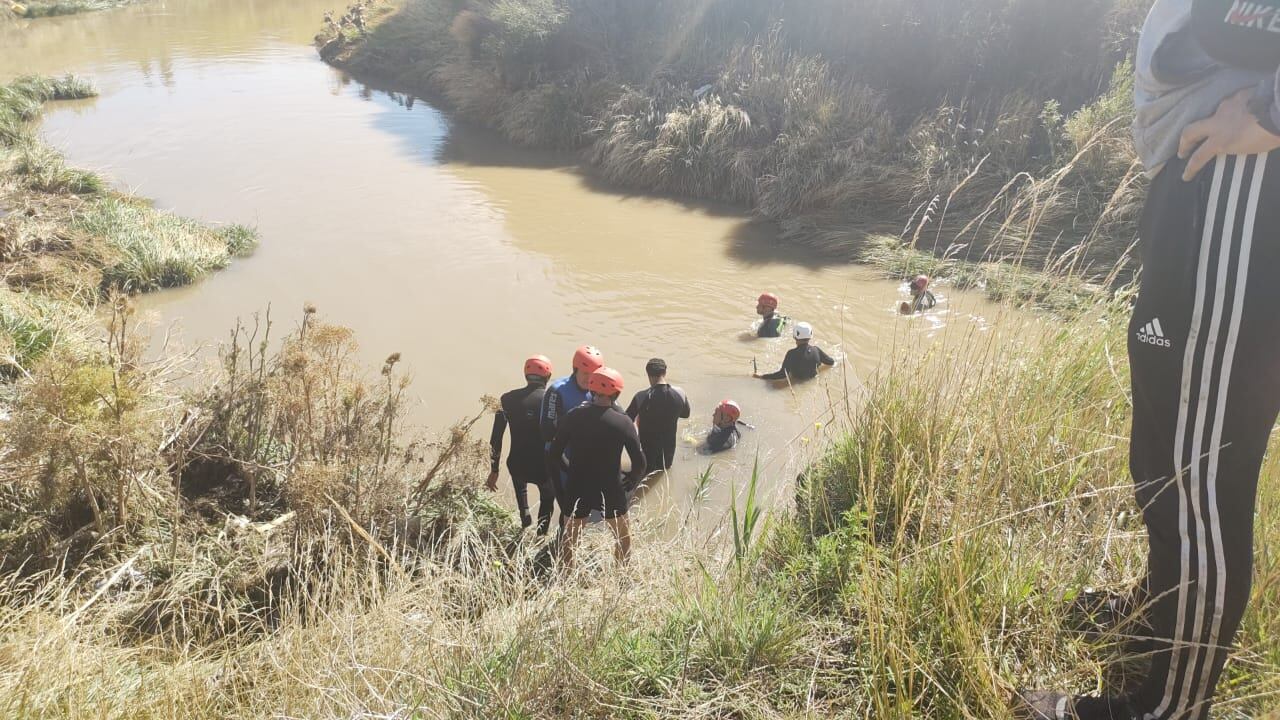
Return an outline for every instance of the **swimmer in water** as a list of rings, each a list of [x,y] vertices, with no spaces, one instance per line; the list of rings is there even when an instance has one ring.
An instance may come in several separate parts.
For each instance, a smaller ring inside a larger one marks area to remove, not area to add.
[[[712,452],[721,452],[735,447],[737,442],[741,435],[738,426],[740,422],[741,412],[740,406],[734,400],[724,400],[716,408],[713,413],[713,428],[709,431],[706,441],[708,450]]]
[[[776,313],[780,302],[778,296],[772,293],[767,292],[760,295],[758,299],[756,311],[762,318],[757,330],[757,337],[764,338],[776,338],[781,336],[788,319],[784,316]]]
[[[899,312],[904,315],[909,315],[930,310],[936,306],[937,302],[935,297],[928,289],[931,279],[926,275],[919,275],[911,281],[909,289],[912,297],[911,302],[903,301],[899,308]]]

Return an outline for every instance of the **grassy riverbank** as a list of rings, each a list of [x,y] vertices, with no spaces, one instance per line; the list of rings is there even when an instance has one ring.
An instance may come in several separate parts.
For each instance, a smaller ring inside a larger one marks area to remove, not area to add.
[[[781,237],[865,261],[879,262],[884,239],[952,261],[999,262],[1097,282],[1126,273],[1144,181],[1128,138],[1132,73],[1124,59],[1146,5],[1132,0],[1108,0],[1077,5],[977,0],[946,4],[928,15],[904,3],[659,2],[512,0],[466,3],[449,0],[368,0],[360,13],[330,20],[316,40],[328,62],[443,101],[464,120],[493,128],[517,144],[577,152],[591,172],[622,188],[740,203],[781,228]]]
[[[143,0],[55,0],[48,2],[41,0],[32,0],[28,2],[16,0],[10,0],[7,5],[10,12],[18,17],[30,19],[91,12],[121,7]]]
[[[218,385],[184,413],[172,409],[134,441],[133,467],[118,467],[112,438],[130,426],[99,415],[92,433],[72,434],[51,421],[3,460],[10,477],[22,478],[4,501],[73,496],[80,476],[63,461],[51,495],[42,469],[67,442],[81,442],[106,526],[80,564],[14,577],[0,585],[0,705],[6,717],[257,718],[779,718],[783,717],[1000,718],[1011,688],[1029,685],[1094,689],[1127,681],[1120,651],[1107,641],[1091,645],[1072,635],[1062,609],[1083,586],[1125,587],[1141,573],[1143,539],[1125,476],[1127,421],[1123,309],[1095,309],[1085,318],[1037,331],[976,337],[963,353],[903,353],[850,409],[840,402],[803,447],[820,449],[791,510],[761,515],[752,495],[789,479],[715,475],[707,482],[733,484],[738,500],[711,535],[690,526],[664,541],[642,520],[632,565],[615,571],[602,532],[589,533],[584,564],[568,576],[547,575],[538,545],[510,545],[510,523],[475,493],[483,474],[484,452],[456,433],[425,462],[395,422],[401,387],[393,362],[369,381],[349,361],[350,335],[307,317],[278,357],[263,356],[242,342]],[[1253,603],[1223,687],[1217,718],[1260,718],[1280,700],[1280,559],[1280,475],[1274,454],[1264,471]],[[18,417],[31,424],[37,404],[69,396],[38,380],[24,386]],[[443,508],[411,534],[399,521],[413,507]],[[336,400],[362,397],[353,410]]]
[[[69,77],[61,79],[22,78],[0,88],[0,270],[5,281],[0,289],[0,365],[6,377],[22,374],[55,343],[84,346],[90,312],[114,293],[133,293],[187,284],[226,265],[236,256],[250,251],[257,241],[253,229],[235,225],[214,228],[154,208],[147,201],[112,190],[101,176],[68,166],[62,157],[39,139],[32,124],[45,102],[86,98],[94,93],[88,83]]]

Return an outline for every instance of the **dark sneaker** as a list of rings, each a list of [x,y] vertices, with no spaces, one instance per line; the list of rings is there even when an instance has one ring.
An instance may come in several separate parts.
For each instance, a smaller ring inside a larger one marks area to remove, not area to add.
[[[1125,700],[1111,697],[1080,697],[1054,691],[1028,691],[1019,693],[1014,702],[1012,710],[1015,720],[1136,720],[1136,717]]]
[[[1124,640],[1123,645],[1130,651],[1143,652],[1151,631],[1145,620],[1145,597],[1136,589],[1122,593],[1115,593],[1103,591],[1085,590],[1067,608],[1067,617],[1072,629],[1090,642],[1096,642]]]

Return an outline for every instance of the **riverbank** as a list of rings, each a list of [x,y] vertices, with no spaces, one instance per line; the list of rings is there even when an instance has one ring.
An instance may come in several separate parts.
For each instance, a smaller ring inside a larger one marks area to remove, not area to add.
[[[1073,634],[1065,608],[1082,587],[1127,588],[1142,572],[1144,539],[1125,474],[1127,415],[1123,307],[1039,331],[980,338],[959,353],[903,353],[852,408],[840,403],[827,426],[798,439],[821,458],[801,479],[793,511],[761,514],[758,494],[768,478],[710,472],[704,484],[734,487],[733,507],[692,509],[722,518],[709,535],[689,525],[662,541],[641,508],[636,514],[636,550],[630,566],[613,568],[607,532],[589,532],[578,569],[548,575],[542,544],[484,541],[492,521],[474,495],[483,473],[483,450],[457,454],[439,474],[431,462],[377,475],[346,474],[388,454],[311,456],[284,472],[261,474],[261,519],[241,518],[247,494],[210,508],[222,529],[187,528],[175,556],[165,533],[117,539],[109,561],[81,579],[42,574],[1,584],[0,653],[12,660],[0,674],[0,705],[14,718],[78,717],[89,711],[159,718],[374,717],[555,718],[1002,717],[1014,687],[1117,688],[1133,681],[1138,658],[1124,656],[1118,637],[1090,643]],[[1279,562],[1265,550],[1280,541],[1280,471],[1273,453],[1263,472],[1254,593],[1215,718],[1266,718],[1280,692]],[[248,454],[254,433],[223,436],[263,407],[287,411],[304,441],[287,447],[321,449],[319,428],[297,412],[327,408],[325,401],[298,404],[321,375],[289,370],[329,359],[351,337],[321,324],[305,325],[299,340],[316,350],[269,366],[267,392],[239,391],[212,429],[264,469],[274,467],[269,443]],[[455,531],[417,545],[377,519],[399,506],[423,477],[456,498],[439,521]],[[135,522],[159,529],[171,506],[136,493]],[[331,500],[357,476],[372,482],[349,512],[360,533]],[[367,385],[375,416],[400,386],[390,359],[385,381]],[[339,423],[336,438],[377,423]],[[168,493],[162,473],[145,480],[153,492]],[[181,433],[206,451],[220,445]],[[386,435],[362,432],[376,449]]]
[[[20,18],[31,19],[99,11],[126,6],[143,0],[55,0],[48,2],[41,0],[20,1],[16,0],[10,0],[7,7],[11,13]]]
[[[972,278],[989,261],[1072,279],[1087,293],[1124,283],[1131,275],[1137,213],[1145,183],[1128,138],[1132,71],[1122,59],[1140,12],[1139,3],[1107,1],[1070,17],[1070,24],[1083,27],[1078,38],[1054,37],[1041,47],[987,45],[988,62],[1004,69],[971,68],[965,97],[955,97],[950,62],[968,58],[971,27],[946,25],[947,17],[913,19],[890,7],[837,11],[819,6],[789,9],[783,18],[766,3],[705,3],[700,16],[674,6],[649,15],[610,4],[586,3],[565,6],[528,0],[466,6],[442,0],[371,0],[327,21],[316,42],[328,63],[443,102],[462,120],[493,129],[516,144],[575,153],[587,171],[617,187],[661,194],[734,202],[781,228],[781,238],[877,266],[901,278],[913,250],[945,260],[934,264],[937,272]],[[932,33],[940,68],[928,71],[880,38],[867,38],[881,53],[871,58],[857,42],[866,34],[858,13],[883,14],[885,33]],[[1005,30],[1009,24],[1043,27],[1060,11],[989,7],[975,0],[953,10],[971,21],[981,15]],[[1086,69],[1043,66],[1053,53],[1070,54]]]
[[[233,258],[251,251],[257,240],[255,230],[238,224],[214,228],[154,208],[146,201],[111,189],[99,175],[68,166],[61,155],[38,139],[33,124],[45,102],[88,98],[95,93],[89,84],[69,76],[61,79],[22,78],[0,88],[0,267],[5,282],[0,291],[0,338],[4,344],[0,369],[9,378],[25,374],[57,343],[67,347],[86,347],[91,314],[114,294],[143,292],[187,284],[229,264]]]
[[[232,330],[212,377],[196,376],[187,357],[166,348],[152,353],[134,302],[135,294],[192,283],[254,247],[256,231],[243,226],[208,227],[113,190],[100,176],[67,166],[60,155],[38,139],[33,124],[44,102],[90,98],[94,90],[81,80],[26,77],[0,87],[0,268],[0,335],[4,368],[0,412],[0,625],[8,630],[25,621],[58,616],[62,637],[78,644],[174,642],[171,647],[233,647],[272,630],[292,602],[318,609],[316,591],[353,570],[372,583],[387,572],[407,572],[386,548],[439,563],[462,562],[455,553],[506,545],[513,533],[509,518],[463,478],[479,477],[486,458],[460,425],[440,439],[408,432],[402,412],[407,385],[393,353],[377,374],[360,367],[351,331],[319,320],[315,307],[305,307],[295,329],[280,334],[268,313]],[[49,716],[45,693],[70,666],[44,673],[27,661],[15,675],[10,661],[0,671],[0,704],[6,717]],[[91,607],[108,624],[110,640],[84,628]],[[0,657],[15,660],[17,645],[0,640]],[[69,716],[83,715],[56,701]]]

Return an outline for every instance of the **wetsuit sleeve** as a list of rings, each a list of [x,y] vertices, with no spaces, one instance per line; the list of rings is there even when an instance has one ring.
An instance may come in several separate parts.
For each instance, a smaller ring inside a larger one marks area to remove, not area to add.
[[[763,379],[770,380],[782,380],[787,378],[787,370],[784,362],[784,367],[775,372],[766,374],[761,376]]]
[[[819,358],[822,363],[827,366],[834,366],[837,362],[820,348],[817,348]]]
[[[781,380],[786,379],[791,368],[795,351],[791,349],[785,356],[782,366],[778,371],[761,376],[764,380]]]
[[[633,398],[625,413],[633,422],[637,419],[641,409],[642,404],[641,399],[644,393],[637,393]]]
[[[549,477],[554,478],[559,477],[561,471],[560,462],[564,452],[569,443],[569,437],[568,422],[561,424],[554,436],[546,452],[545,463]]]
[[[640,443],[635,425],[627,422],[622,429],[623,435],[624,447],[631,462],[631,469],[624,481],[624,487],[630,488],[638,484],[645,476],[647,461]]]
[[[491,452],[490,456],[491,462],[491,472],[499,472],[502,451],[503,439],[507,426],[508,422],[504,411],[498,410],[495,415],[491,434],[490,443]]]
[[[682,403],[679,414],[679,418],[686,419],[691,416],[691,407],[687,395],[680,389],[679,396]]]
[[[540,425],[540,432],[544,442],[552,442],[557,433],[557,420],[563,412],[563,402],[559,392],[555,389],[549,389],[544,396],[541,410]]]

